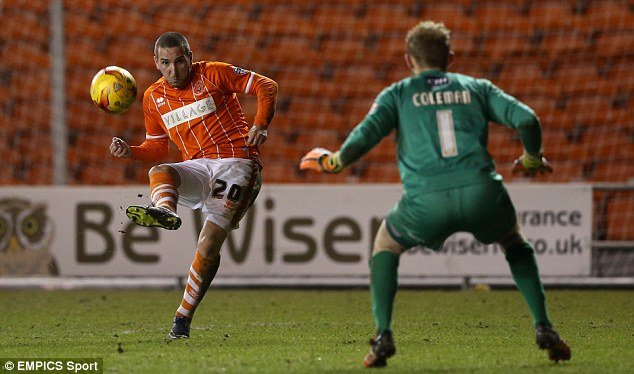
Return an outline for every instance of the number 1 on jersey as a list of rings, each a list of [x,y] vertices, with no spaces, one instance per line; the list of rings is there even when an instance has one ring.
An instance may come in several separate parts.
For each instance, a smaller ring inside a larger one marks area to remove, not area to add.
[[[454,157],[458,155],[457,143],[454,128],[453,114],[451,110],[440,110],[436,112],[438,130],[442,156],[445,157]]]

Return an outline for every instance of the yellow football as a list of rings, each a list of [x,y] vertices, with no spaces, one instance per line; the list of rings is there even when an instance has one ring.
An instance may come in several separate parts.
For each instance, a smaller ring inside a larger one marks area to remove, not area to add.
[[[126,112],[134,102],[137,94],[137,86],[134,78],[127,70],[117,66],[109,66],[100,70],[93,78],[90,87],[90,93],[93,103],[99,108],[109,113],[114,113],[118,114]]]

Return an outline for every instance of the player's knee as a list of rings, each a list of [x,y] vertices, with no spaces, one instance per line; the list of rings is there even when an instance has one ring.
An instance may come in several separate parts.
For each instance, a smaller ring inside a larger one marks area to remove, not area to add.
[[[150,168],[148,172],[148,175],[151,176],[155,174],[165,173],[169,171],[167,171],[167,166],[163,165],[155,165]]]
[[[505,251],[511,247],[515,245],[523,243],[526,241],[524,237],[521,233],[517,224],[516,224],[513,229],[502,237],[497,242],[502,248]]]
[[[395,241],[389,233],[386,226],[385,220],[384,220],[378,230],[373,244],[373,248],[372,255],[382,251],[389,251],[400,255],[402,253],[407,249]]]
[[[206,220],[200,233],[197,244],[197,249],[204,258],[219,258],[220,254],[221,248],[227,236],[227,232],[218,225],[210,221]]]
[[[180,185],[180,176],[176,170],[170,166],[168,165],[163,164],[159,165],[156,165],[150,168],[147,174],[151,177],[156,174],[165,174],[169,175],[176,185]]]

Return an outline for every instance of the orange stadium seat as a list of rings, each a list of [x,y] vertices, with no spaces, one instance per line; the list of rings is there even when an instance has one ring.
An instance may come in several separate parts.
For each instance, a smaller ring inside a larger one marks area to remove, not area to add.
[[[362,64],[367,51],[366,50],[366,41],[363,39],[342,35],[334,35],[324,38],[319,44],[319,48],[318,53],[322,54],[321,58],[328,64],[332,63],[340,65],[353,65]]]
[[[319,114],[315,120],[315,124],[320,128],[326,129],[330,129],[334,131],[347,131],[352,129],[358,123],[341,114],[330,111],[324,111]]]
[[[601,1],[590,1],[589,6],[584,16],[584,23],[587,25],[599,25],[600,28],[604,30],[619,30],[626,29],[634,24],[634,12],[632,9],[633,4],[629,1],[617,0],[603,0]]]
[[[402,35],[382,35],[376,39],[376,43],[369,48],[367,53],[371,51],[382,56],[382,61],[397,62],[403,61],[403,56],[406,50],[404,39]]]
[[[553,59],[557,59],[567,55],[578,56],[589,51],[590,45],[590,41],[589,34],[575,30],[571,31],[565,30],[544,33],[537,45],[539,54],[540,52]]]
[[[111,65],[111,61],[106,53],[104,53],[107,41],[105,39],[97,40],[91,38],[78,36],[71,37],[73,38],[67,37],[66,41],[68,46],[65,50],[67,65],[72,66],[75,68],[86,68],[95,69],[95,75],[101,67],[103,67]]]
[[[26,171],[27,178],[26,182],[29,184],[46,184],[52,182],[52,151],[50,147],[38,147],[34,149],[28,145],[28,151],[23,153],[22,154],[29,167]],[[44,144],[49,141],[50,137],[49,133],[43,133],[41,134],[32,134],[28,140],[31,143],[40,144]]]
[[[548,107],[544,108],[540,108],[538,109],[534,108],[536,113],[540,119],[543,128],[549,127],[547,128],[563,129],[569,131],[573,129],[576,125],[573,117],[566,112],[565,110],[554,107]]]
[[[603,127],[592,127],[587,129],[583,136],[587,141],[587,145],[584,156],[586,159],[598,161],[605,161],[609,162],[613,160],[634,160],[634,141],[626,129],[613,126],[607,126]]]
[[[451,46],[455,56],[454,58],[460,58],[471,59],[475,55],[481,52],[481,43],[479,42],[479,38],[475,37],[471,33],[459,32],[451,32]]]
[[[291,118],[294,118],[302,120],[311,120],[321,115],[322,113],[331,111],[329,100],[321,98],[303,97],[295,97],[291,99],[287,116]]]
[[[630,193],[620,193],[614,194],[612,198],[608,201],[607,210],[607,240],[634,240],[634,230],[631,229],[634,227],[634,194]]]
[[[127,36],[118,37],[109,39],[107,44],[105,52],[108,56],[109,64],[123,67],[129,70],[140,67],[144,67],[153,64],[152,56],[153,42],[143,38],[126,35]]]
[[[119,185],[127,183],[124,173],[125,169],[125,161],[121,162],[114,162],[98,164],[94,163],[91,163],[83,169],[80,175],[80,180],[82,183],[104,185]]]
[[[289,4],[279,3],[281,4],[274,3],[268,4],[261,9],[258,16],[257,21],[252,27],[259,28],[263,32],[270,35],[276,35],[297,36],[311,38],[315,37],[318,32],[308,17],[301,15],[306,8],[305,5],[294,3]]]
[[[91,17],[90,13],[81,12],[71,8],[68,12],[65,18],[65,31],[66,37],[72,39],[80,37],[83,38],[90,38],[96,40],[103,40],[106,36],[102,22],[92,18]]]
[[[150,15],[134,9],[118,9],[116,6],[117,11],[104,15],[104,19],[101,20],[104,26],[118,28],[129,31],[129,35],[138,38],[146,39],[146,46],[138,51],[141,55],[143,51],[151,51],[155,40],[163,30],[157,29],[156,22],[152,19]],[[182,14],[186,14],[187,10],[182,8],[177,12],[171,13],[173,17],[170,22],[175,25],[180,25],[178,16]],[[192,25],[196,19],[191,17],[182,20],[185,24]],[[197,28],[193,27],[190,29],[194,30]]]
[[[50,121],[51,103],[47,100],[31,99],[29,100],[15,100],[11,106],[10,115],[15,126],[32,129],[48,129],[50,125]]]
[[[556,87],[550,83],[550,80],[544,77],[544,70],[539,63],[533,62],[529,59],[524,62],[513,62],[504,64],[501,71],[498,79],[500,87],[512,95],[537,95],[544,92],[551,92]]]
[[[324,2],[316,6],[312,12],[310,18],[317,32],[321,33],[339,35],[349,35],[363,39],[371,30],[364,26],[362,19],[346,4],[334,2]]]
[[[437,2],[435,3],[427,3],[424,5],[422,14],[420,18],[422,20],[429,20],[437,22],[442,22],[451,30],[456,32],[475,33],[480,32],[477,21],[474,17],[469,17],[464,4],[444,2]]]
[[[38,43],[32,43],[27,41],[11,40],[9,41],[5,41],[3,48],[0,48],[0,60],[4,63],[6,68],[18,70],[23,69],[39,69],[50,66],[50,56],[46,45],[42,45]]]
[[[418,18],[412,17],[408,14],[408,7],[404,4],[395,3],[383,4],[377,4],[369,2],[361,20],[362,24],[372,32],[386,33],[398,35],[402,38],[405,33],[419,21]]]
[[[12,101],[17,100],[29,100],[34,98],[34,94],[39,98],[45,100],[50,100],[50,91],[51,77],[49,69],[26,69],[24,70],[13,70],[9,78],[8,79],[9,83],[2,96],[8,96]]]
[[[287,67],[279,71],[272,77],[284,90],[285,96],[295,98],[320,96],[324,95],[324,88],[327,83],[322,81],[319,76],[319,71],[315,69],[305,68],[297,69],[293,66],[287,66]]]
[[[295,165],[293,165],[292,169],[289,169],[289,163],[272,160],[272,161],[264,161],[264,167],[262,171],[263,184],[276,183],[290,183],[294,182],[292,177],[295,175]]]
[[[481,51],[485,53],[493,61],[501,61],[508,57],[521,57],[530,60],[535,60],[533,57],[535,56],[536,50],[534,42],[534,37],[532,33],[515,33],[507,32],[505,33],[494,33],[483,36],[482,40]]]
[[[271,38],[266,46],[266,56],[264,57],[269,63],[276,63],[281,66],[292,65],[318,67],[321,63],[321,58],[327,59],[327,56],[320,56],[318,51],[314,47],[311,40],[305,37],[298,36],[296,37],[288,36]]]
[[[491,33],[502,32],[528,34],[532,32],[533,28],[528,17],[521,13],[524,7],[523,4],[515,4],[511,2],[486,2],[477,4],[472,14],[477,20],[480,30],[485,33]]]
[[[90,93],[89,95],[90,84],[93,77],[98,71],[99,67],[95,66],[94,69],[78,68],[71,70],[66,73],[67,80],[66,89],[66,96],[68,100],[77,100],[90,102]]]
[[[621,30],[609,32],[610,31],[601,32],[597,39],[596,46],[597,53],[602,56],[607,56],[609,57],[630,55],[634,49],[634,29],[627,30]]]
[[[454,53],[454,61],[449,68],[450,72],[451,71],[473,76],[479,78],[490,78],[485,74],[490,65],[490,64],[478,58],[474,58],[467,56],[461,55],[460,51],[456,50]],[[408,75],[405,75],[400,78],[403,78]]]
[[[1,13],[2,17],[12,18],[14,22],[3,22],[3,33],[5,39],[47,45],[49,40],[49,27],[47,22],[41,22],[41,16],[34,12],[30,12],[22,10],[20,12],[8,11]]]
[[[253,27],[257,23],[249,19],[253,4],[243,4],[237,1],[236,2],[214,5],[207,8],[203,18],[201,18],[202,26],[201,32],[209,31],[209,27],[213,24],[213,35],[252,35],[249,33],[257,31]],[[155,17],[154,22],[159,18],[162,20],[170,22],[169,19],[170,12],[161,12],[159,7],[159,11]]]
[[[547,31],[570,30],[576,27],[582,26],[577,16],[575,15],[574,10],[576,0],[541,0],[537,1],[531,1],[530,4],[528,16],[534,28],[541,31]]]
[[[267,160],[299,160],[307,150],[300,149],[292,143],[287,142],[285,132],[276,129],[276,137],[268,141],[266,149],[263,149],[262,157]]]
[[[570,134],[568,131],[559,129],[545,128],[543,131],[543,148],[547,153],[548,159],[554,162],[560,161],[564,161],[568,159],[582,159],[586,156],[585,147],[580,143],[576,143],[570,138]]]
[[[611,121],[609,114],[613,107],[613,98],[589,94],[587,95],[571,95],[566,101],[566,111],[572,115],[576,123],[590,126],[605,125],[609,125]]]
[[[612,161],[599,162],[595,163],[593,168],[590,180],[594,182],[609,182],[622,183],[626,182],[631,183],[634,179],[634,166],[631,160],[610,160]]]
[[[599,74],[599,68],[597,61],[589,60],[578,60],[576,61],[570,61],[562,62],[554,72],[553,81],[559,89],[560,93],[571,95],[599,93],[608,96],[613,96],[616,92],[616,85],[609,81],[603,79]]]
[[[2,3],[3,12],[28,13],[34,13],[40,16],[46,15],[49,10],[49,6],[48,2],[44,1],[15,0],[11,1],[6,1]]]
[[[566,113],[560,110],[558,112],[556,107],[558,96],[550,92],[545,91],[540,93],[532,95],[517,95],[519,99],[532,108],[540,116],[545,113],[549,113],[556,116],[565,114]]]
[[[386,85],[384,82],[377,79],[377,71],[370,66],[358,65],[360,66],[346,66],[338,68],[334,74],[332,80],[337,83],[340,87],[342,94],[356,96],[377,96]]]
[[[338,148],[342,141],[342,133],[328,129],[300,129],[297,137],[294,143],[297,146],[301,149],[305,149],[309,150],[314,147],[321,147],[333,150]]]

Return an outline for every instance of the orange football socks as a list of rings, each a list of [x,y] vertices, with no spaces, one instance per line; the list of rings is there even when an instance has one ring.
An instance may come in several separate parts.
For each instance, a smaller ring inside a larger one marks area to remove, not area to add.
[[[195,257],[190,269],[181,304],[176,312],[176,317],[183,317],[192,318],[195,310],[198,305],[203,298],[218,270],[220,261],[220,255],[215,259],[206,259],[202,257],[198,251],[196,251]]]
[[[178,198],[178,192],[173,179],[168,173],[162,172],[158,172],[150,175],[150,179],[151,199],[154,206],[167,208],[176,213]]]

